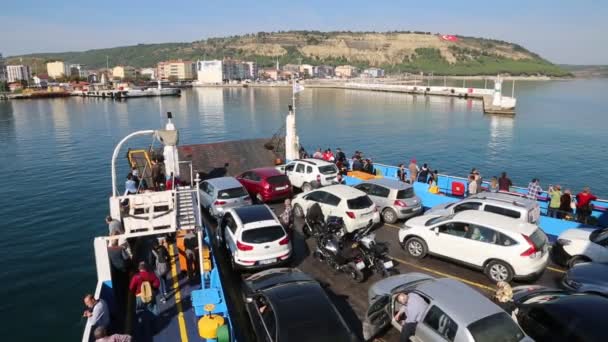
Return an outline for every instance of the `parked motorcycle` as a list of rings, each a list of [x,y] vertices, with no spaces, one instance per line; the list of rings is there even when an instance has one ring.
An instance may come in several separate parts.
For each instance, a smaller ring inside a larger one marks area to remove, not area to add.
[[[388,245],[384,242],[375,242],[375,233],[369,231],[369,229],[367,229],[359,234],[355,233],[353,240],[357,243],[366,267],[365,268],[373,272],[379,273],[384,277],[395,275],[399,273],[395,266],[393,261],[388,254]]]

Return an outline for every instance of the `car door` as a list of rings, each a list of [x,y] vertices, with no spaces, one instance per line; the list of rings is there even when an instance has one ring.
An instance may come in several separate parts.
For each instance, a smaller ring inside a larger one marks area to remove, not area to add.
[[[233,257],[236,250],[237,231],[237,227],[236,223],[234,219],[230,213],[226,213],[223,218],[223,222],[225,222],[225,228],[223,229],[224,237],[224,241]]]
[[[469,229],[468,225],[462,222],[450,221],[438,225],[432,228],[431,237],[428,239],[427,244],[430,252],[450,258],[460,261],[467,262],[471,259],[468,255],[471,246],[466,234],[469,234]]]
[[[390,324],[392,318],[389,312],[390,301],[391,295],[384,295],[375,299],[370,305],[366,313],[365,321],[363,323],[363,334],[365,341],[369,340],[375,336],[386,327]]]
[[[495,257],[500,257],[501,259],[508,260],[506,255],[505,257],[501,252],[505,249],[499,249],[498,242],[504,240],[500,238],[500,233],[490,228],[478,225],[469,225],[470,232],[464,237],[467,237],[467,242],[471,248],[463,252],[462,259],[469,263],[478,266],[483,266],[484,262],[490,258]]]
[[[235,178],[246,188],[246,189],[250,194],[250,195],[254,196],[255,195],[255,191],[253,187],[251,176],[251,172],[247,171],[249,172],[245,172]]]
[[[208,191],[208,189],[210,185],[208,182],[204,181],[200,184],[199,192],[200,196],[201,204],[204,208],[209,208],[211,202],[210,201],[210,197]]]
[[[419,341],[445,341],[454,342],[458,328],[457,323],[436,305],[432,303],[426,314],[421,322],[417,324],[415,336]]]
[[[390,193],[390,189],[383,186],[377,184],[373,184],[370,191],[368,195],[372,200],[375,204],[381,208],[384,208],[392,205],[388,198]]]
[[[295,185],[301,188],[303,184],[308,180],[306,180],[305,171],[305,165],[302,163],[297,163],[294,173],[293,173],[299,185]]]
[[[324,196],[321,199],[322,203],[321,205],[326,218],[329,216],[335,216],[342,217],[346,213],[342,213],[339,209],[339,205],[341,201],[339,197],[327,192],[324,192]]]
[[[302,185],[297,178],[295,172],[295,168],[297,164],[297,162],[291,162],[285,166],[285,173],[288,177],[293,186],[298,187],[298,189]]]

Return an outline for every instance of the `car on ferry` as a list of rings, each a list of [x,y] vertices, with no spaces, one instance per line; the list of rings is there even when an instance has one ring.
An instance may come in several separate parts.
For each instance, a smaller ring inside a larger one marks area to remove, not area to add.
[[[352,187],[338,184],[325,187],[305,193],[301,193],[295,196],[292,202],[293,211],[295,216],[300,217],[304,217],[311,206],[315,203],[319,204],[323,213],[326,222],[329,216],[335,216],[343,218],[346,233],[350,233],[355,231],[380,222],[380,216],[378,208],[368,195],[361,191]]]
[[[337,183],[338,169],[335,164],[319,159],[308,158],[306,159],[297,159],[287,164],[283,167],[281,166],[293,186],[298,188],[305,192],[307,192],[315,188],[331,185]]]
[[[553,261],[558,264],[564,266],[571,267],[579,263],[590,261],[608,263],[608,228],[599,229],[583,228],[574,228],[567,230],[560,234],[551,251]]]
[[[400,230],[398,234],[400,244],[411,257],[419,259],[429,254],[441,257],[475,268],[483,270],[487,277],[494,282],[503,281],[510,282],[513,278],[522,279],[533,279],[539,277],[544,271],[549,259],[549,248],[548,239],[544,232],[538,226],[498,214],[474,210],[466,210],[448,216],[430,215],[425,215],[409,219]]]
[[[415,272],[388,277],[373,284],[368,291],[368,308],[363,326],[363,332],[365,340],[370,340],[385,328],[391,326],[401,332],[403,323],[394,318],[403,305],[396,299],[400,293],[419,295],[428,304],[422,315],[422,319],[416,326],[415,334],[409,341],[440,341],[463,342],[496,341],[532,341],[522,330],[509,314],[480,293],[459,281],[449,278],[437,278],[424,274]]]
[[[353,342],[362,340],[352,330],[330,299],[321,285],[310,276],[294,268],[276,268],[253,274],[244,280],[243,295],[245,306],[258,341],[275,342]]]
[[[228,209],[252,204],[251,198],[245,187],[234,177],[219,177],[206,180],[200,183],[199,193],[200,195],[201,206],[208,211],[210,215],[216,219],[221,218]]]
[[[367,180],[353,187],[366,193],[370,198],[379,208],[383,221],[387,223],[394,223],[399,219],[405,219],[420,214],[423,209],[421,199],[415,193],[412,185],[396,180],[385,178]]]
[[[573,294],[567,291],[533,285],[531,286],[521,286],[513,288],[513,302],[517,308],[516,317],[522,329],[537,342],[569,342],[578,341],[583,342],[606,341],[606,332],[605,327],[608,314],[608,298],[602,295],[585,293]]]
[[[562,282],[563,287],[573,292],[588,293],[594,293],[601,294],[608,297],[608,263],[587,262],[585,263],[579,263],[570,268],[563,277]]]
[[[476,210],[489,212],[509,217],[533,224],[537,224],[540,217],[540,207],[537,201],[523,197],[506,193],[501,193],[483,192],[468,197],[457,202],[439,204],[426,211],[425,214],[442,215],[448,215],[460,212],[466,210]]]
[[[252,198],[256,199],[257,203],[262,203],[275,201],[292,197],[292,186],[288,177],[273,167],[268,167],[249,170],[235,177],[247,190]]]
[[[288,263],[292,253],[292,245],[287,233],[271,208],[266,205],[253,205],[228,209],[221,218],[216,229],[216,241],[219,246],[224,245],[230,256],[233,269],[238,270],[252,270],[277,266]]]

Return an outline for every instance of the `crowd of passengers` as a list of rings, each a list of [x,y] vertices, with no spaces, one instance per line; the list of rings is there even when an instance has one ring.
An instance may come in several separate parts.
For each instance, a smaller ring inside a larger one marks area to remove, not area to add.
[[[548,217],[577,221],[588,224],[593,210],[592,202],[598,199],[591,191],[589,187],[585,187],[573,197],[571,189],[562,189],[560,185],[550,185],[547,190],[549,204],[547,212]],[[335,155],[329,147],[323,151],[320,147],[311,156],[301,147],[299,158],[305,158],[309,157],[335,163],[339,171],[338,183],[344,184],[343,178],[350,171],[363,172],[372,175],[377,175],[372,159],[364,157],[363,153],[357,150],[349,160],[341,148],[337,148]],[[442,194],[438,185],[438,170],[432,170],[426,162],[420,167],[415,159],[411,159],[407,169],[404,163],[398,164],[397,177],[400,181],[411,184],[417,182],[429,184],[429,192],[435,194]],[[514,193],[509,189],[514,185],[506,172],[502,172],[500,177],[492,176],[488,186],[484,186],[482,177],[478,169],[473,168],[467,178],[467,195],[473,195],[484,191]],[[538,178],[534,178],[528,185],[525,197],[536,200],[543,199],[543,191]],[[513,194],[522,195],[517,193]]]

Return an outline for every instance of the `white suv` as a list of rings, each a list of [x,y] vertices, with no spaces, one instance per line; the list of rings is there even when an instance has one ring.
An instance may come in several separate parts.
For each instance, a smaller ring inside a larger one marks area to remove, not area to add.
[[[370,223],[375,224],[380,221],[380,215],[377,207],[369,197],[363,191],[344,185],[332,185],[305,193],[298,194],[293,200],[292,204],[295,216],[300,217],[304,217],[311,206],[315,203],[319,204],[326,221],[328,216],[334,216],[341,217],[345,224],[346,234],[365,227]]]
[[[287,263],[292,251],[291,243],[285,230],[272,210],[266,205],[255,205],[228,209],[220,220],[216,232],[216,241],[218,245],[224,244],[231,255],[233,269],[257,269],[276,266]]]
[[[315,159],[298,159],[291,162],[284,166],[284,173],[288,176],[291,183],[294,187],[300,188],[303,192],[307,192],[317,187],[336,184],[336,178],[338,174],[338,169],[334,164],[323,160]]]
[[[560,234],[557,241],[551,250],[554,261],[558,264],[571,267],[578,263],[592,261],[606,263],[608,262],[608,228],[600,229],[578,228],[569,229]]]
[[[399,241],[401,245],[412,258],[423,258],[427,253],[445,257],[460,263],[482,269],[488,278],[496,282],[501,281],[510,281],[514,278],[536,278],[543,272],[548,262],[549,257],[547,236],[538,226],[500,215],[476,210],[469,210],[446,216],[428,215],[413,218],[407,221],[399,232]]]

